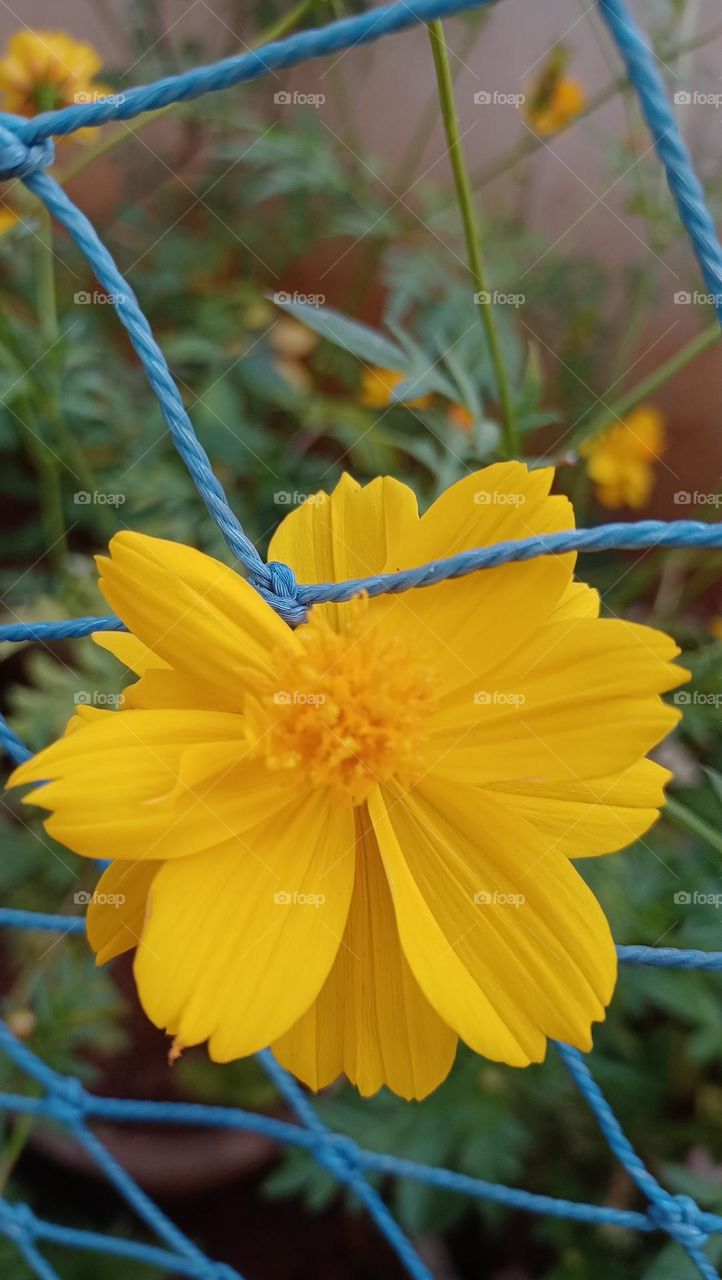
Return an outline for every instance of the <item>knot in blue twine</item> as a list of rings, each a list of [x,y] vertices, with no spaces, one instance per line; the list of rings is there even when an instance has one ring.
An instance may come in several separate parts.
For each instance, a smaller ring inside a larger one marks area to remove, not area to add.
[[[307,617],[306,609],[298,599],[298,584],[293,570],[286,563],[271,561],[264,566],[264,579],[260,580],[260,575],[254,581],[254,585],[263,598],[274,608],[285,621],[294,626],[306,621]]]
[[[653,1223],[668,1234],[681,1245],[704,1245],[709,1237],[705,1224],[705,1215],[692,1198],[686,1195],[670,1195],[651,1203],[647,1214]]]
[[[5,126],[0,124],[0,180],[24,179],[51,166],[55,158],[55,147],[51,138],[45,139],[38,143],[28,145],[18,136]]]
[[[0,1200],[0,1231],[7,1237],[16,1241],[32,1238],[36,1232],[36,1219],[31,1209],[23,1203],[11,1204],[4,1200]]]
[[[360,1168],[360,1150],[356,1142],[342,1134],[329,1134],[324,1136],[323,1140],[315,1150],[316,1159],[321,1163],[331,1172],[342,1179],[349,1174],[356,1174]]]
[[[49,1109],[53,1118],[72,1127],[82,1123],[85,1115],[87,1100],[85,1090],[80,1081],[72,1077],[60,1077],[53,1082],[49,1098]]]

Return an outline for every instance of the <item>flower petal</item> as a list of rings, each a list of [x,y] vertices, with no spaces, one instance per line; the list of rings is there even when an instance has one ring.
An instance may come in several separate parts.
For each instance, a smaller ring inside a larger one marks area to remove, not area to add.
[[[567,622],[550,622],[529,639],[523,650],[501,661],[495,669],[482,672],[476,690],[471,682],[455,691],[438,708],[434,723],[440,746],[439,772],[482,785],[497,781],[525,781],[544,784],[599,778],[625,771],[659,742],[679,719],[679,712],[661,701],[659,695],[683,683],[688,674],[671,661],[680,651],[669,637],[651,628],[615,619],[581,618]]]
[[[247,761],[241,716],[212,712],[134,710],[103,715],[64,737],[16,769],[9,784],[42,783],[24,801],[53,811],[45,823],[49,833],[80,855],[127,860],[171,858],[188,855],[239,834],[289,802],[289,794],[260,761]]]
[[[591,1023],[602,1018],[615,984],[616,953],[607,923],[595,898],[568,859],[548,851],[548,845],[531,826],[514,817],[492,798],[460,785],[427,782],[406,795],[375,792],[369,805],[392,892],[402,946],[421,988],[440,1016],[478,1053],[516,1066],[544,1058],[547,1037],[556,1037],[587,1051],[591,1046]]]
[[[396,629],[423,651],[438,676],[439,692],[467,683],[474,676],[497,665],[501,658],[520,650],[553,611],[572,582],[574,555],[564,555],[508,564],[429,587],[371,601],[371,607],[386,629]],[[573,528],[573,511],[567,498],[548,495],[554,472],[550,469],[530,471],[521,463],[499,463],[464,478],[443,493],[412,530],[390,549],[384,572],[407,568],[477,547]]]
[[[153,1022],[176,1036],[181,1047],[209,1040],[209,1055],[216,1061],[228,1061],[262,1049],[292,1026],[318,994],[336,956],[346,924],[354,877],[354,832],[351,806],[331,805],[318,792],[254,828],[242,843],[234,839],[196,856],[166,863],[152,884],[148,921],[135,960],[135,972],[141,1003]]]
[[[228,710],[241,709],[245,692],[273,676],[273,653],[282,647],[292,651],[296,644],[291,630],[253,588],[232,569],[194,549],[176,543],[124,531],[110,541],[111,558],[99,557],[100,586],[108,602],[135,635],[175,671],[198,680],[200,696],[209,684],[220,693]]]
[[[330,496],[322,492],[313,496],[288,514],[274,534],[269,547],[269,560],[278,560],[290,565],[300,582],[310,584],[339,581],[372,575],[381,571],[393,546],[418,525],[417,502],[412,490],[391,477],[380,477],[363,487],[345,473]],[[328,606],[330,616],[336,617],[336,606]]]
[[[124,709],[141,709],[182,708],[225,711],[229,708],[228,688],[221,688],[195,674],[191,675],[171,669],[168,664],[130,632],[95,632],[92,638],[98,646],[109,652],[141,678],[125,688],[122,703]]]
[[[147,860],[131,863],[114,861],[103,873],[93,894],[87,913],[87,938],[96,955],[96,964],[101,965],[139,944],[145,921],[148,896],[151,885],[162,863]]]
[[[336,960],[318,997],[303,1016],[271,1048],[281,1064],[315,1090],[322,1089],[344,1073],[364,1097],[375,1094],[384,1084],[404,1099],[424,1098],[446,1077],[454,1061],[457,1038],[428,1003],[412,973],[401,947],[390,893],[375,835],[366,811],[357,820],[356,878],[346,930]]]
[[[551,843],[550,847],[573,858],[601,855],[617,851],[641,837],[656,821],[665,801],[664,787],[672,775],[658,764],[646,758],[638,761],[620,774],[584,781],[556,783],[497,783],[491,789],[494,796],[540,831]]]

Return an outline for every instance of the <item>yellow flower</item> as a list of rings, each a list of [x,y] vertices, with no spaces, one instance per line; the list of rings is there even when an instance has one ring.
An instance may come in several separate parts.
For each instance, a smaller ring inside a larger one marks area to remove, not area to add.
[[[22,220],[19,214],[7,205],[0,206],[0,238],[5,236],[8,232],[16,227]]]
[[[581,447],[581,455],[586,458],[586,469],[595,486],[596,497],[605,508],[614,509],[624,506],[635,509],[643,508],[648,502],[654,485],[654,463],[662,454],[666,448],[664,416],[652,405],[642,405],[631,413],[625,420],[613,423],[598,436]]]
[[[100,57],[90,44],[76,41],[64,33],[23,30],[16,33],[9,38],[5,57],[0,60],[0,89],[3,110],[30,117],[43,112],[71,105],[78,101],[89,101],[98,93],[104,91],[104,87],[93,83],[102,65]]]
[[[586,95],[581,85],[575,79],[560,75],[554,75],[548,78],[542,77],[537,92],[533,93],[525,111],[527,121],[538,135],[547,136],[554,134],[574,120],[584,110],[586,103]]]
[[[384,408],[392,404],[392,392],[408,376],[404,373],[377,367],[369,367],[363,371],[361,376],[360,403],[365,407],[373,409]],[[423,408],[428,406],[430,398],[427,394],[412,400],[404,401],[407,406],[413,408]]]
[[[398,595],[314,607],[295,631],[233,570],[187,546],[122,531],[99,562],[102,593],[130,630],[94,638],[139,675],[118,712],[80,706],[66,736],[14,771],[11,785],[38,784],[26,800],[49,810],[47,832],[86,858],[110,858],[88,911],[88,933],[99,963],[136,946],[134,977],[147,1016],[174,1037],[174,1051],[208,1040],[212,1059],[227,1062],[270,1045],[280,1062],[316,1090],[345,1073],[365,1096],[385,1085],[406,1098],[426,1096],[451,1069],[458,1037],[487,1058],[520,1067],[544,1059],[548,1036],[589,1050],[592,1022],[603,1019],[616,979],[616,953],[604,913],[570,859],[613,852],[639,837],[657,819],[669,773],[645,757],[679,719],[659,696],[684,680],[672,639],[645,626],[599,617],[599,596],[573,579],[574,555],[538,558]],[[388,477],[361,487],[345,475],[332,494],[298,506],[282,523],[271,542],[270,557],[290,564],[301,582],[340,580],[410,566],[473,547],[574,526],[569,500],[548,495],[554,472],[503,462],[468,476],[447,490],[420,519],[412,490]]]

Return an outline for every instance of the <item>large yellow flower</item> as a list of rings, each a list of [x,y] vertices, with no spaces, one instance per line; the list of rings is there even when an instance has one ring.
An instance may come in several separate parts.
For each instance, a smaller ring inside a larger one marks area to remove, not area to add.
[[[644,757],[679,718],[659,697],[684,679],[671,638],[644,626],[598,617],[598,595],[573,579],[573,555],[502,566],[414,592],[315,607],[294,631],[231,569],[189,547],[124,531],[100,562],[102,591],[131,632],[94,637],[139,675],[119,712],[80,707],[67,735],[15,771],[12,784],[40,783],[26,799],[48,810],[47,831],[85,858],[111,858],[88,913],[89,936],[100,963],[136,945],[135,974],[141,1001],[152,1021],[175,1037],[176,1050],[208,1040],[211,1057],[224,1062],[270,1045],[280,1062],[315,1089],[345,1073],[367,1095],[384,1084],[405,1097],[423,1097],[448,1074],[458,1038],[491,1059],[519,1066],[544,1059],[548,1036],[589,1050],[592,1023],[603,1018],[616,981],[616,952],[604,914],[570,858],[609,853],[639,837],[659,815],[667,772]],[[554,473],[505,462],[469,476],[446,491],[420,519],[411,489],[387,477],[361,488],[346,475],[326,501],[308,502],[286,516],[269,551],[308,584],[394,570],[497,541],[573,527],[569,501],[548,495]]]
[[[98,94],[107,92],[104,86],[93,83],[103,63],[91,44],[76,41],[66,34],[44,31],[21,30],[9,38],[5,57],[0,60],[0,91],[3,109],[9,112],[31,117],[39,113],[71,105],[78,101],[90,101]]]

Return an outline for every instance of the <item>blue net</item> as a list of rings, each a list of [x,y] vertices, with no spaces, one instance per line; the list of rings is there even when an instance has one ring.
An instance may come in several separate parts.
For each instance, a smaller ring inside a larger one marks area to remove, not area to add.
[[[0,1093],[0,1108],[14,1114],[51,1119],[67,1129],[157,1240],[155,1246],[40,1220],[28,1206],[0,1199],[0,1232],[14,1242],[32,1274],[44,1280],[60,1280],[41,1250],[47,1244],[127,1259],[129,1277],[134,1261],[200,1280],[240,1280],[237,1270],[207,1258],[134,1181],[93,1132],[92,1121],[232,1129],[258,1133],[306,1151],[363,1205],[413,1280],[432,1280],[430,1272],[368,1178],[370,1174],[406,1179],[517,1210],[595,1225],[665,1233],[678,1243],[705,1280],[719,1276],[703,1249],[711,1234],[722,1233],[722,1216],[702,1211],[690,1197],[667,1193],[637,1155],[595,1081],[584,1055],[561,1043],[555,1047],[592,1112],[604,1139],[641,1193],[647,1206],[643,1212],[552,1198],[366,1149],[323,1123],[305,1092],[267,1051],[258,1057],[296,1122],[225,1107],[96,1097],[77,1080],[51,1069],[0,1022],[0,1049],[33,1086],[30,1095]],[[41,114],[31,120],[0,113],[0,179],[21,178],[77,243],[115,306],[158,400],[176,448],[232,553],[258,592],[292,625],[302,621],[313,602],[347,600],[363,589],[372,595],[419,588],[495,565],[563,552],[658,547],[722,548],[722,527],[691,521],[616,524],[529,538],[464,553],[398,573],[333,584],[299,585],[288,565],[265,562],[240,526],[197,438],[167,364],[135,296],[90,222],[46,171],[54,156],[53,138],[199,96],[398,32],[415,24],[490,4],[492,0],[417,0],[412,8],[403,1],[266,45],[260,50],[163,79],[112,98]],[[638,99],[704,280],[722,323],[722,247],[649,44],[622,0],[597,0],[599,13],[614,40]],[[94,631],[125,629],[117,617],[0,626],[0,640],[20,642],[83,637]],[[617,949],[622,964],[722,970],[722,954],[626,945]],[[0,909],[0,926],[73,933],[86,930],[82,918]],[[0,745],[15,762],[32,754],[0,716]]]

